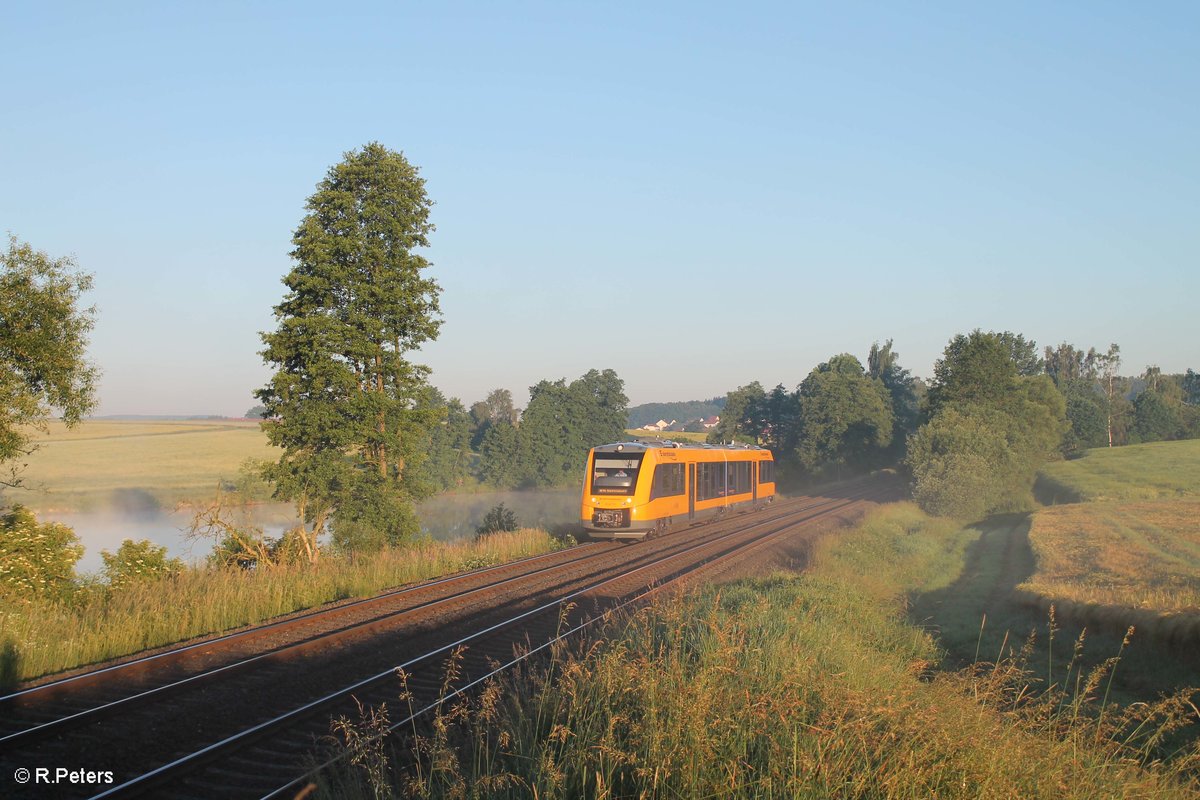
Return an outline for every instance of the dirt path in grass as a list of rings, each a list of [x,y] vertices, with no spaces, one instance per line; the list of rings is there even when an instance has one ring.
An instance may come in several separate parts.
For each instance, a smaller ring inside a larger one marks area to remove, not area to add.
[[[1031,514],[1012,514],[993,517],[975,527],[981,532],[978,540],[969,548],[963,572],[950,587],[911,598],[909,620],[934,634],[946,652],[945,668],[954,669],[978,662],[990,662],[1017,654],[1030,637],[1034,638],[1028,668],[1043,680],[1062,681],[1074,644],[1086,626],[1057,618],[1052,633],[1049,615],[1031,606],[1013,590],[1033,574],[1035,563],[1029,540]],[[1114,686],[1125,702],[1151,699],[1176,688],[1200,686],[1200,654],[1170,651],[1159,641],[1135,635],[1117,667]],[[1086,670],[1121,652],[1121,636],[1088,629],[1085,637],[1084,660]]]

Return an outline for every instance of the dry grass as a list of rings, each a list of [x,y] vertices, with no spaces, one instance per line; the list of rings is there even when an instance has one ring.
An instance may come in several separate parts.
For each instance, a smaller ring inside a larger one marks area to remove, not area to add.
[[[49,435],[40,441],[40,448],[30,457],[22,478],[29,490],[9,490],[0,498],[0,502],[19,502],[36,511],[82,511],[104,509],[130,500],[170,507],[180,501],[210,496],[221,479],[234,480],[242,463],[248,459],[269,459],[275,456],[257,422],[223,421],[87,421],[69,431],[61,422],[51,423]]]
[[[1200,620],[1200,500],[1163,501],[1143,503],[1092,503],[1047,508],[1035,514],[1029,536],[1038,567],[1034,576],[1018,588],[1051,601],[1112,607],[1110,615],[1122,609],[1134,609],[1165,616],[1182,615]]]
[[[29,679],[213,633],[221,632],[333,601],[371,595],[387,588],[550,551],[562,546],[543,531],[530,529],[509,533],[496,533],[481,540],[444,543],[425,541],[408,548],[388,550],[356,560],[329,559],[312,566],[278,567],[255,572],[193,568],[171,578],[113,590],[100,584],[82,588],[69,603],[0,606],[0,647],[12,646],[8,671],[13,679]]]

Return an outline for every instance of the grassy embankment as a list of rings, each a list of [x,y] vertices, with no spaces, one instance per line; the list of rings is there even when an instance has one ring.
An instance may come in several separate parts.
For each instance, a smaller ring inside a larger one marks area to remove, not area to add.
[[[255,572],[191,568],[174,577],[113,590],[101,585],[85,586],[63,603],[0,604],[0,648],[4,652],[0,673],[9,682],[28,679],[246,625],[341,599],[369,596],[387,588],[550,551],[562,546],[541,530],[493,534],[478,542],[423,542],[411,548],[390,550],[357,560],[329,559],[312,566],[271,568]]]
[[[788,797],[955,798],[1002,797],[1194,797],[1200,753],[1194,749],[1160,762],[1160,737],[1196,714],[1182,697],[1100,713],[1112,667],[1084,673],[1065,647],[1065,679],[1051,688],[1019,657],[945,673],[932,668],[942,657],[932,636],[905,621],[910,596],[947,590],[960,580],[964,563],[980,532],[924,515],[910,503],[878,509],[855,531],[819,542],[807,573],[711,587],[685,598],[668,599],[609,626],[604,639],[557,654],[548,666],[508,676],[470,701],[441,709],[439,718],[396,754],[404,767],[387,766],[383,747],[364,736],[370,726],[351,727],[348,748],[360,766],[327,779],[324,796],[535,797]],[[403,697],[388,713],[402,717]]]
[[[149,508],[170,508],[180,502],[211,497],[221,480],[234,480],[242,463],[248,459],[270,459],[276,456],[257,422],[224,421],[119,421],[91,420],[69,430],[60,422],[51,423],[49,436],[40,439],[40,449],[30,457],[22,478],[28,490],[7,490],[0,498],[0,503],[20,503],[37,512],[55,511],[138,510]]]

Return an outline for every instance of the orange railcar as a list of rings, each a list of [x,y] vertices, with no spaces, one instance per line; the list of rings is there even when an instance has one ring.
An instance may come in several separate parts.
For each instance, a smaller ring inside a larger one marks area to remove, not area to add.
[[[734,445],[706,445],[672,442],[603,444],[590,450],[581,503],[581,519],[584,530],[592,539],[644,539],[674,526],[692,524],[736,510],[749,510],[773,501],[775,493],[774,461],[771,451],[752,446]]]

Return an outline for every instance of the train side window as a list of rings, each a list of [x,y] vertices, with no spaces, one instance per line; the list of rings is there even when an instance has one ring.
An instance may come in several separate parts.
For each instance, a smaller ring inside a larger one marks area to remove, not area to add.
[[[759,483],[774,483],[774,461],[759,461]]]
[[[650,498],[651,500],[661,497],[675,496],[684,494],[684,464],[660,464],[655,467]]]

